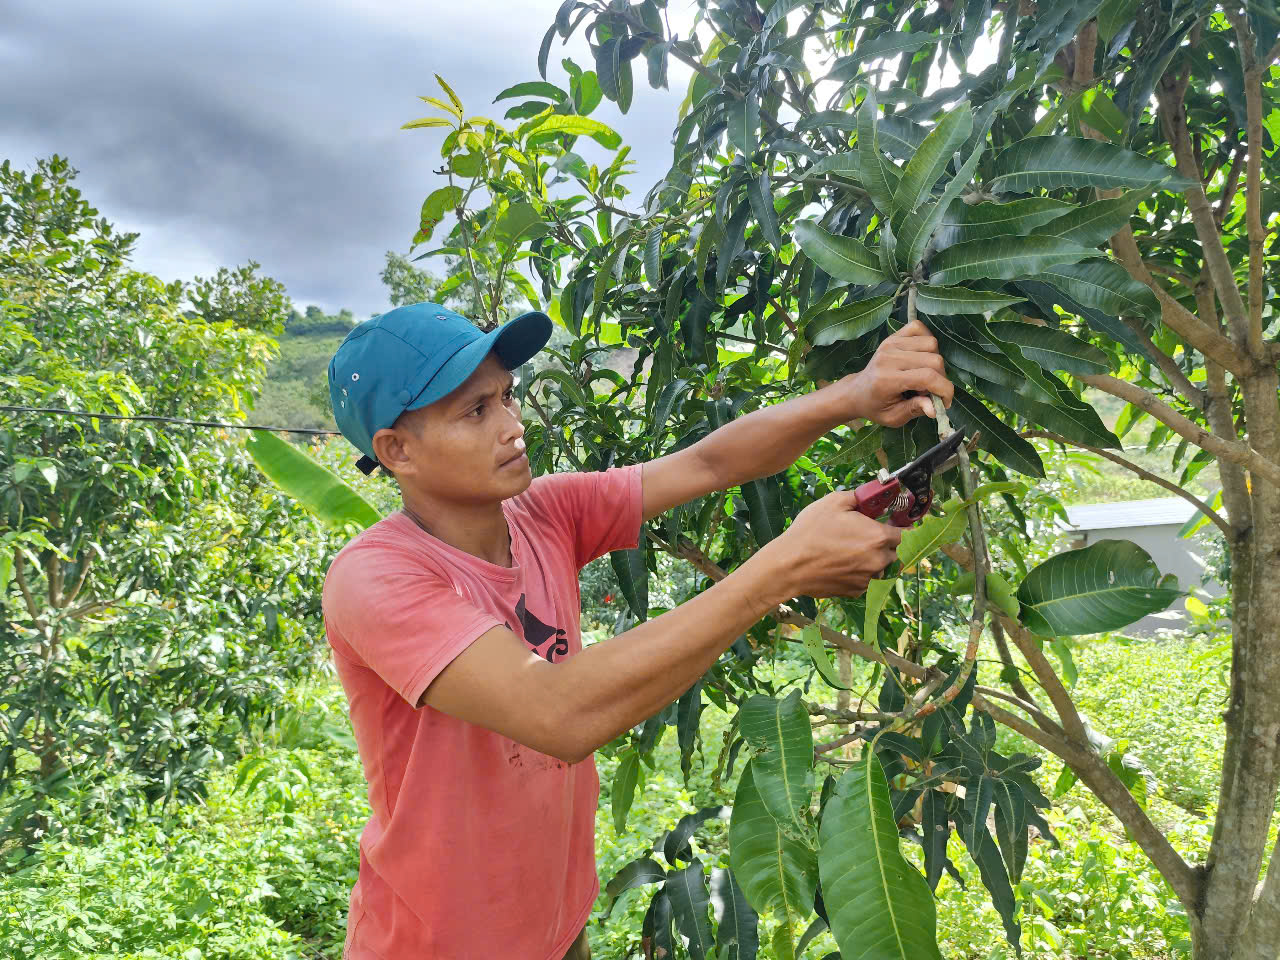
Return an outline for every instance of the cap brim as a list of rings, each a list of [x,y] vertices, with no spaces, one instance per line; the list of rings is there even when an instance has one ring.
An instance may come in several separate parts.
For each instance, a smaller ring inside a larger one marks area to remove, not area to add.
[[[412,410],[424,407],[445,397],[463,384],[492,351],[502,363],[509,371],[528,361],[543,348],[551,336],[552,322],[546,314],[534,311],[523,314],[462,348],[442,366],[424,390],[404,409]]]
[[[549,341],[552,331],[552,320],[543,312],[531,311],[517,317],[493,333],[495,351],[508,370],[514,369],[535,356]]]

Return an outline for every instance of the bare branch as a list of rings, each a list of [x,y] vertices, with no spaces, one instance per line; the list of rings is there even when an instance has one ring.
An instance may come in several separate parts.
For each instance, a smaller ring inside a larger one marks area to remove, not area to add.
[[[1078,375],[1077,379],[1138,406],[1177,433],[1203,449],[1222,459],[1246,467],[1259,476],[1273,483],[1280,483],[1280,465],[1264,457],[1246,443],[1236,440],[1226,440],[1180,414],[1146,390],[1108,375]]]
[[[1125,316],[1122,321],[1143,345],[1161,370],[1170,386],[1181,393],[1191,404],[1201,411],[1205,409],[1206,399],[1205,392],[1190,382],[1173,357],[1158,348],[1140,324]]]
[[[25,557],[20,550],[14,553],[13,569],[14,577],[19,586],[28,613],[34,623],[42,629],[47,625],[39,616],[39,611],[32,593],[25,576]]]
[[[1051,431],[1033,430],[1020,433],[1023,438],[1041,437],[1065,445],[1069,445],[1090,451],[1128,469],[1144,479],[1157,484],[1188,501],[1203,513],[1223,531],[1229,542],[1235,540],[1235,534],[1227,520],[1202,501],[1178,485],[1146,470],[1138,465],[1103,448],[1098,448],[1072,441]]]
[[[1262,312],[1264,300],[1264,245],[1266,237],[1261,218],[1261,161],[1262,143],[1261,88],[1263,71],[1269,69],[1269,59],[1264,66],[1256,58],[1256,40],[1247,15],[1237,9],[1228,9],[1227,14],[1235,29],[1242,61],[1246,107],[1248,159],[1246,177],[1246,219],[1249,242],[1248,323],[1249,347],[1255,357],[1261,359],[1264,355]]]
[[[1160,114],[1166,138],[1173,149],[1179,174],[1192,181],[1185,192],[1193,223],[1216,290],[1225,310],[1228,327],[1237,346],[1244,349],[1248,343],[1248,323],[1245,306],[1224,248],[1216,219],[1203,188],[1202,172],[1195,158],[1186,118],[1185,105],[1177,90],[1163,80],[1157,87],[1156,93],[1160,106]]]
[[[1162,307],[1162,322],[1196,349],[1234,374],[1239,375],[1245,373],[1246,363],[1235,344],[1216,329],[1209,326],[1179,303],[1151,274],[1143,260],[1130,226],[1126,226],[1111,238],[1112,250],[1131,276],[1148,286],[1155,294]]]
[[[983,696],[999,699],[1018,707],[1028,713],[1035,721],[1037,725],[1041,730],[1059,737],[1065,738],[1065,732],[1059,724],[1032,703],[1013,694],[994,688],[978,685],[974,690]]]
[[[1012,658],[1000,618],[992,618],[991,626],[993,636],[1002,664],[1009,672],[1009,684],[1014,693],[1023,701],[1040,710],[1039,705],[1023,682],[1020,673]]]
[[[1089,740],[1081,719],[1073,701],[1045,656],[1035,643],[1026,627],[1000,610],[996,610],[993,615],[1000,619],[1003,627],[1017,646],[1048,697],[1068,738],[1081,745],[1087,745]],[[953,545],[944,545],[941,550],[965,569],[972,569],[972,557],[967,558],[968,564],[963,562],[963,556],[953,549]]]

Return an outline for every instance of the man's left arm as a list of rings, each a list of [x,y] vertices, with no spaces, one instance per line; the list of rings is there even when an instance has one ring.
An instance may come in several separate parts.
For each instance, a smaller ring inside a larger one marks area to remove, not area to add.
[[[935,416],[930,394],[937,394],[950,407],[954,387],[946,377],[935,339],[918,319],[884,340],[865,369],[815,391],[758,410],[722,426],[697,443],[678,452],[643,464],[642,482],[644,520],[648,520],[699,496],[783,471],[805,453],[814,442],[835,426],[862,418],[890,427],[900,426],[920,414]]]

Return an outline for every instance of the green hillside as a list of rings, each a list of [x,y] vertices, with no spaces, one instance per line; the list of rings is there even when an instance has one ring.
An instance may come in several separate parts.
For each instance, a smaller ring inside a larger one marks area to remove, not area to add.
[[[265,425],[305,428],[335,429],[327,391],[327,367],[330,359],[346,334],[358,321],[348,309],[333,315],[326,314],[316,306],[309,306],[303,314],[295,311],[279,338],[280,354],[268,370],[267,378],[255,402],[253,420]]]

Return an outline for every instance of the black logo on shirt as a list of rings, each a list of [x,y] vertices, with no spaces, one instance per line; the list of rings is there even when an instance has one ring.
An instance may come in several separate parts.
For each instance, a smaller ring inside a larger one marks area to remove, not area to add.
[[[554,627],[544,623],[531,613],[525,605],[525,595],[522,593],[514,610],[522,625],[525,642],[549,662],[555,662],[557,657],[562,659],[568,652],[567,632],[562,628]],[[537,649],[550,640],[555,641],[548,644],[544,652]]]

